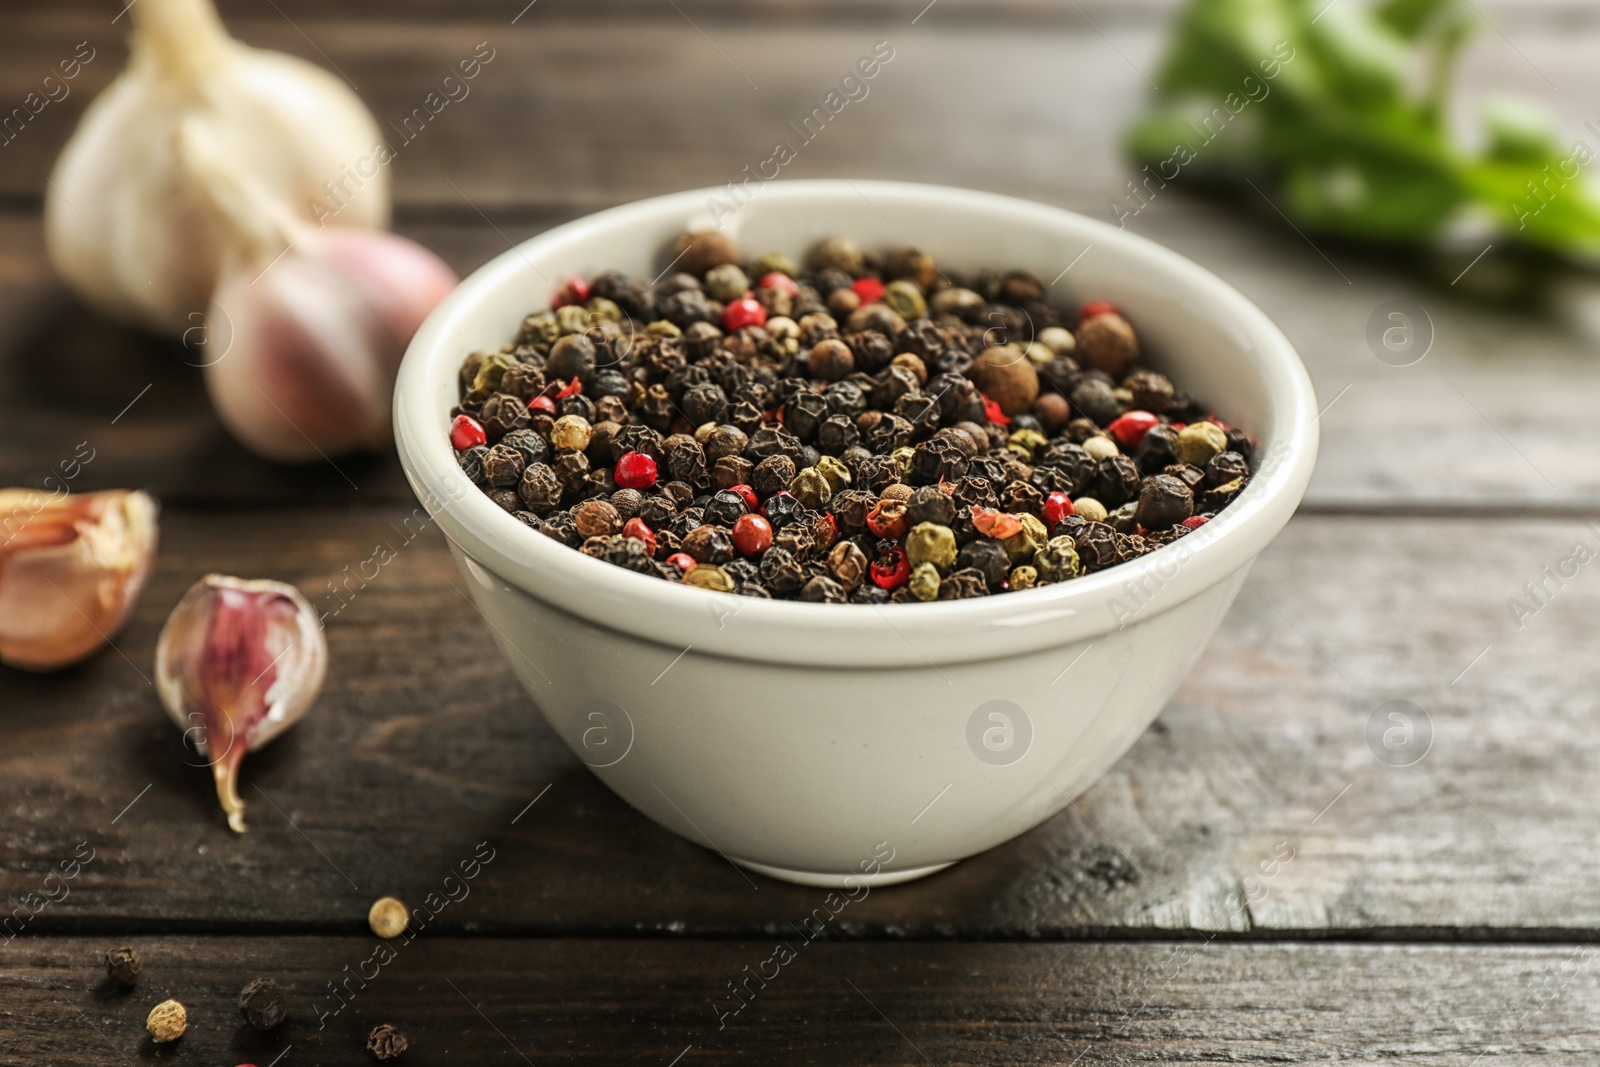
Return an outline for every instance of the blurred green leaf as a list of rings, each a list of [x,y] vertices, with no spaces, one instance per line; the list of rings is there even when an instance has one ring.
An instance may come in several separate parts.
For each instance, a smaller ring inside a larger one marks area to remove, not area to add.
[[[1451,138],[1445,120],[1457,56],[1475,21],[1471,5],[1460,0],[1250,0],[1192,0],[1179,15],[1151,109],[1128,131],[1127,146],[1134,159],[1171,177],[1174,165],[1215,175],[1267,175],[1278,183],[1283,209],[1299,224],[1331,233],[1379,241],[1428,242],[1465,217],[1487,218],[1518,238],[1560,253],[1600,253],[1600,204],[1588,180],[1593,151],[1563,144],[1551,120],[1534,104],[1499,100],[1485,109],[1485,150],[1475,156]]]

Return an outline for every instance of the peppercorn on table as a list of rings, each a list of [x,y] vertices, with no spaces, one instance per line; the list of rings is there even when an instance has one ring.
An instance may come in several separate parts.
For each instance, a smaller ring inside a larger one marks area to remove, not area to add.
[[[86,105],[126,57],[121,5],[74,0],[0,17],[0,487],[149,490],[162,504],[160,556],[130,624],[87,664],[47,676],[0,668],[0,1063],[102,1064],[151,1055],[197,1063],[536,1062],[988,1063],[1249,1062],[1571,1063],[1594,1058],[1600,982],[1590,945],[1600,931],[1596,695],[1587,655],[1597,636],[1600,440],[1588,432],[1600,374],[1578,325],[1583,280],[1476,250],[1406,259],[1296,232],[1264,197],[1197,198],[1182,180],[1139,183],[1117,147],[1155,75],[1171,3],[814,2],[458,2],[220,4],[232,33],[332,69],[354,86],[391,137],[398,228],[464,272],[553,223],[661,191],[744,182],[750,173],[918,179],[1012,193],[1115,220],[1210,267],[1272,315],[1303,354],[1321,397],[1322,459],[1301,513],[1262,557],[1210,648],[1156,724],[1096,786],[1039,829],[927,880],[850,897],[751,876],[635,814],[572,756],[523,696],[390,454],[275,467],[242,451],[211,413],[193,353],[87,313],[51,274],[39,214],[50,165]],[[185,589],[209,571],[294,582],[325,617],[330,675],[315,710],[241,770],[250,832],[228,830],[205,769],[163,712],[152,684],[156,634]],[[1591,140],[1600,18],[1578,0],[1478,5],[1494,27],[1465,58],[1465,97],[1511,86],[1544,97],[1573,135]],[[1396,367],[1368,343],[1396,300],[1423,310],[1426,358]],[[825,108],[840,78],[864,54],[889,55],[866,93]],[[369,908],[390,895],[410,909],[409,925],[387,942],[368,928]],[[439,83],[467,55],[483,64],[465,93]],[[76,56],[77,76],[42,84],[58,60]]]

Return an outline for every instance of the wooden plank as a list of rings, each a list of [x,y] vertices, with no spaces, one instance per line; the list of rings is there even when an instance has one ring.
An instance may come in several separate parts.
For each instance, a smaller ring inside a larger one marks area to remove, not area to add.
[[[624,20],[571,5],[536,5],[512,26],[518,3],[443,22],[297,15],[254,7],[230,27],[248,43],[286,51],[341,73],[358,90],[397,152],[392,174],[398,203],[455,211],[560,205],[603,206],[670,190],[728,183],[770,156],[775,140],[790,142],[798,152],[783,177],[908,178],[981,188],[1090,207],[1102,214],[1132,172],[1121,156],[1122,131],[1145,104],[1165,46],[1165,19],[1057,4],[1043,26],[983,15],[945,0],[912,25],[919,3],[877,18],[740,18],[701,26],[694,15],[657,4]],[[0,199],[36,204],[50,165],[85,107],[122,65],[127,19],[113,25],[104,14],[54,10],[14,17],[0,45],[0,101],[14,107],[85,40],[97,51],[61,101],[49,104],[1,151]],[[1462,114],[1475,114],[1483,96],[1493,90],[1525,91],[1546,100],[1569,135],[1580,135],[1596,85],[1592,56],[1600,16],[1528,17],[1520,10],[1501,21],[1508,37],[1486,32],[1469,55]],[[821,135],[807,143],[790,131],[877,41],[889,41],[895,56]],[[493,49],[494,59],[417,133],[407,135],[402,122],[481,41]]]
[[[1322,451],[1307,503],[1318,509],[1448,508],[1590,510],[1600,496],[1600,438],[1572,431],[1588,423],[1600,376],[1583,337],[1558,320],[1513,314],[1376,263],[1345,260],[1348,286],[1293,233],[1247,228],[1223,208],[1175,201],[1157,202],[1134,221],[1135,230],[1192,257],[1241,289],[1279,323],[1302,353],[1324,405]],[[409,502],[411,495],[392,457],[354,457],[292,469],[259,461],[234,443],[211,413],[195,357],[176,345],[140,336],[87,313],[50,277],[38,225],[29,215],[0,216],[0,484],[35,486],[86,440],[97,452],[80,477],[81,488],[145,486],[170,503]],[[579,213],[571,210],[505,216],[493,225],[410,222],[402,230],[438,251],[463,275],[520,240]],[[1432,352],[1414,366],[1392,367],[1374,356],[1364,339],[1368,320],[1393,299],[1409,299],[1428,311],[1436,331]]]
[[[12,908],[83,841],[97,851],[67,899],[38,916],[37,931],[219,929],[356,932],[372,899],[389,891],[416,902],[481,839],[502,851],[495,875],[439,921],[451,931],[769,936],[809,906],[810,892],[760,879],[757,890],[718,857],[653,826],[604,789],[546,728],[493,649],[434,530],[407,537],[403,510],[169,511],[157,574],[116,650],[56,677],[0,673],[0,864],[0,900]],[[1205,657],[1153,729],[1077,804],[1033,832],[943,874],[863,901],[837,926],[841,936],[1059,938],[1214,930],[1252,936],[1585,938],[1600,930],[1600,857],[1591,846],[1597,699],[1578,658],[1595,641],[1600,595],[1591,563],[1558,586],[1540,570],[1559,568],[1578,540],[1600,547],[1600,530],[1571,520],[1445,520],[1297,519],[1265,555]],[[185,587],[209,570],[293,580],[326,610],[333,668],[320,706],[288,736],[244,763],[251,832],[240,838],[224,829],[207,776],[164,717],[147,682],[158,626]],[[1390,726],[1391,700],[1414,701],[1433,741],[1424,758],[1407,768],[1380,763],[1371,748]],[[1527,582],[1544,582],[1547,605],[1516,618],[1507,606]],[[397,555],[365,586],[347,580],[382,544]]]
[[[368,938],[134,938],[144,964],[139,987],[127,993],[106,988],[97,958],[109,942],[74,938],[21,939],[6,947],[0,982],[6,1004],[0,1063],[92,1064],[159,1053],[142,1029],[146,1012],[164,996],[179,999],[188,1009],[189,1031],[161,1054],[197,1061],[344,1064],[373,1063],[362,1043],[373,1026],[386,1023],[406,1031],[412,1047],[402,1062],[545,1063],[1017,1064],[1384,1062],[1466,1067],[1482,1056],[1535,1064],[1579,1062],[1600,1048],[1591,1019],[1600,994],[1592,947],[1504,948],[1420,946],[1157,944],[1006,945],[1002,944],[809,945],[791,932],[769,940],[706,943],[416,939],[386,951]],[[291,990],[289,1023],[267,1036],[248,1030],[233,1003],[241,986],[265,974]],[[749,995],[736,1015],[729,984],[748,980]],[[328,988],[350,976],[342,1011]]]

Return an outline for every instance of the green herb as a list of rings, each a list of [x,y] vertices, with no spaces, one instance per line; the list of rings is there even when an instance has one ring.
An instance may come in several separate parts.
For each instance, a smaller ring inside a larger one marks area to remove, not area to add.
[[[1180,16],[1172,46],[1156,78],[1160,86],[1153,108],[1129,131],[1129,150],[1145,170],[1139,185],[1113,207],[1123,222],[1181,172],[1234,177],[1263,176],[1276,183],[1273,202],[1301,226],[1357,238],[1418,244],[1437,237],[1450,226],[1477,217],[1532,245],[1566,255],[1600,252],[1600,203],[1586,172],[1597,152],[1586,140],[1566,144],[1537,104],[1503,99],[1489,104],[1483,114],[1483,148],[1474,152],[1450,135],[1448,99],[1457,57],[1477,18],[1472,4],[1458,0],[1385,0],[1373,6],[1342,0],[1193,0]]]

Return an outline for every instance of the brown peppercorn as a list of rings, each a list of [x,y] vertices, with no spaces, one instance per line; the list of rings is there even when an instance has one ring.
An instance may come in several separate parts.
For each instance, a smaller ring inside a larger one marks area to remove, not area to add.
[[[738,485],[749,484],[754,466],[749,459],[735,455],[728,455],[717,459],[711,471],[711,480],[713,488],[717,490],[726,490]]]
[[[911,372],[920,387],[927,384],[929,374],[925,361],[917,355],[909,352],[903,352],[893,357],[891,361],[891,366],[901,367]]]
[[[287,1017],[287,994],[283,987],[271,979],[258,978],[245,985],[239,995],[237,1003],[240,1013],[254,1030],[265,1032],[280,1026]]]
[[[397,1057],[406,1051],[409,1046],[406,1034],[389,1024],[382,1024],[372,1029],[367,1041],[367,1047],[379,1060],[389,1060]]]
[[[1137,360],[1140,351],[1136,335],[1127,320],[1115,312],[1107,312],[1091,316],[1080,324],[1076,335],[1077,341],[1076,358],[1087,367],[1100,370],[1118,380],[1122,379],[1131,364]]]
[[[155,1043],[165,1043],[174,1041],[183,1036],[186,1029],[186,1010],[183,1005],[175,1000],[169,999],[155,1006],[147,1016],[146,1027]]]
[[[854,372],[856,367],[854,355],[849,345],[838,338],[827,338],[814,345],[807,355],[807,368],[812,376],[831,382],[841,380]]]
[[[841,318],[847,317],[856,311],[861,305],[861,297],[851,288],[839,288],[829,294],[826,301],[829,312],[835,316]]]
[[[699,276],[720,265],[737,263],[741,257],[737,245],[728,235],[716,230],[683,233],[673,244],[672,253],[676,260],[674,269]]]
[[[1174,390],[1172,383],[1166,376],[1153,371],[1141,370],[1133,373],[1124,380],[1123,385],[1130,393],[1133,407],[1156,414],[1164,413],[1171,406]]]
[[[701,564],[719,565],[735,559],[735,549],[730,530],[710,524],[702,524],[689,531],[682,539],[681,550]]]
[[[1039,421],[1045,433],[1052,436],[1059,432],[1066,424],[1071,416],[1071,407],[1066,398],[1058,393],[1044,393],[1038,397],[1033,406],[1032,413]]]
[[[117,984],[130,988],[136,984],[142,965],[139,955],[132,947],[124,946],[109,950],[105,954],[105,964],[108,978]]]
[[[853,541],[841,541],[833,547],[828,557],[827,568],[834,580],[847,591],[853,591],[861,585],[869,569],[869,562],[863,550]]]
[[[967,374],[992,401],[1007,415],[1017,415],[1028,411],[1039,397],[1039,379],[1036,369],[1021,350],[1010,346],[991,346],[983,351],[974,361]]]
[[[588,499],[573,510],[574,523],[580,535],[586,538],[608,538],[621,530],[624,521],[619,511],[608,499]]]

